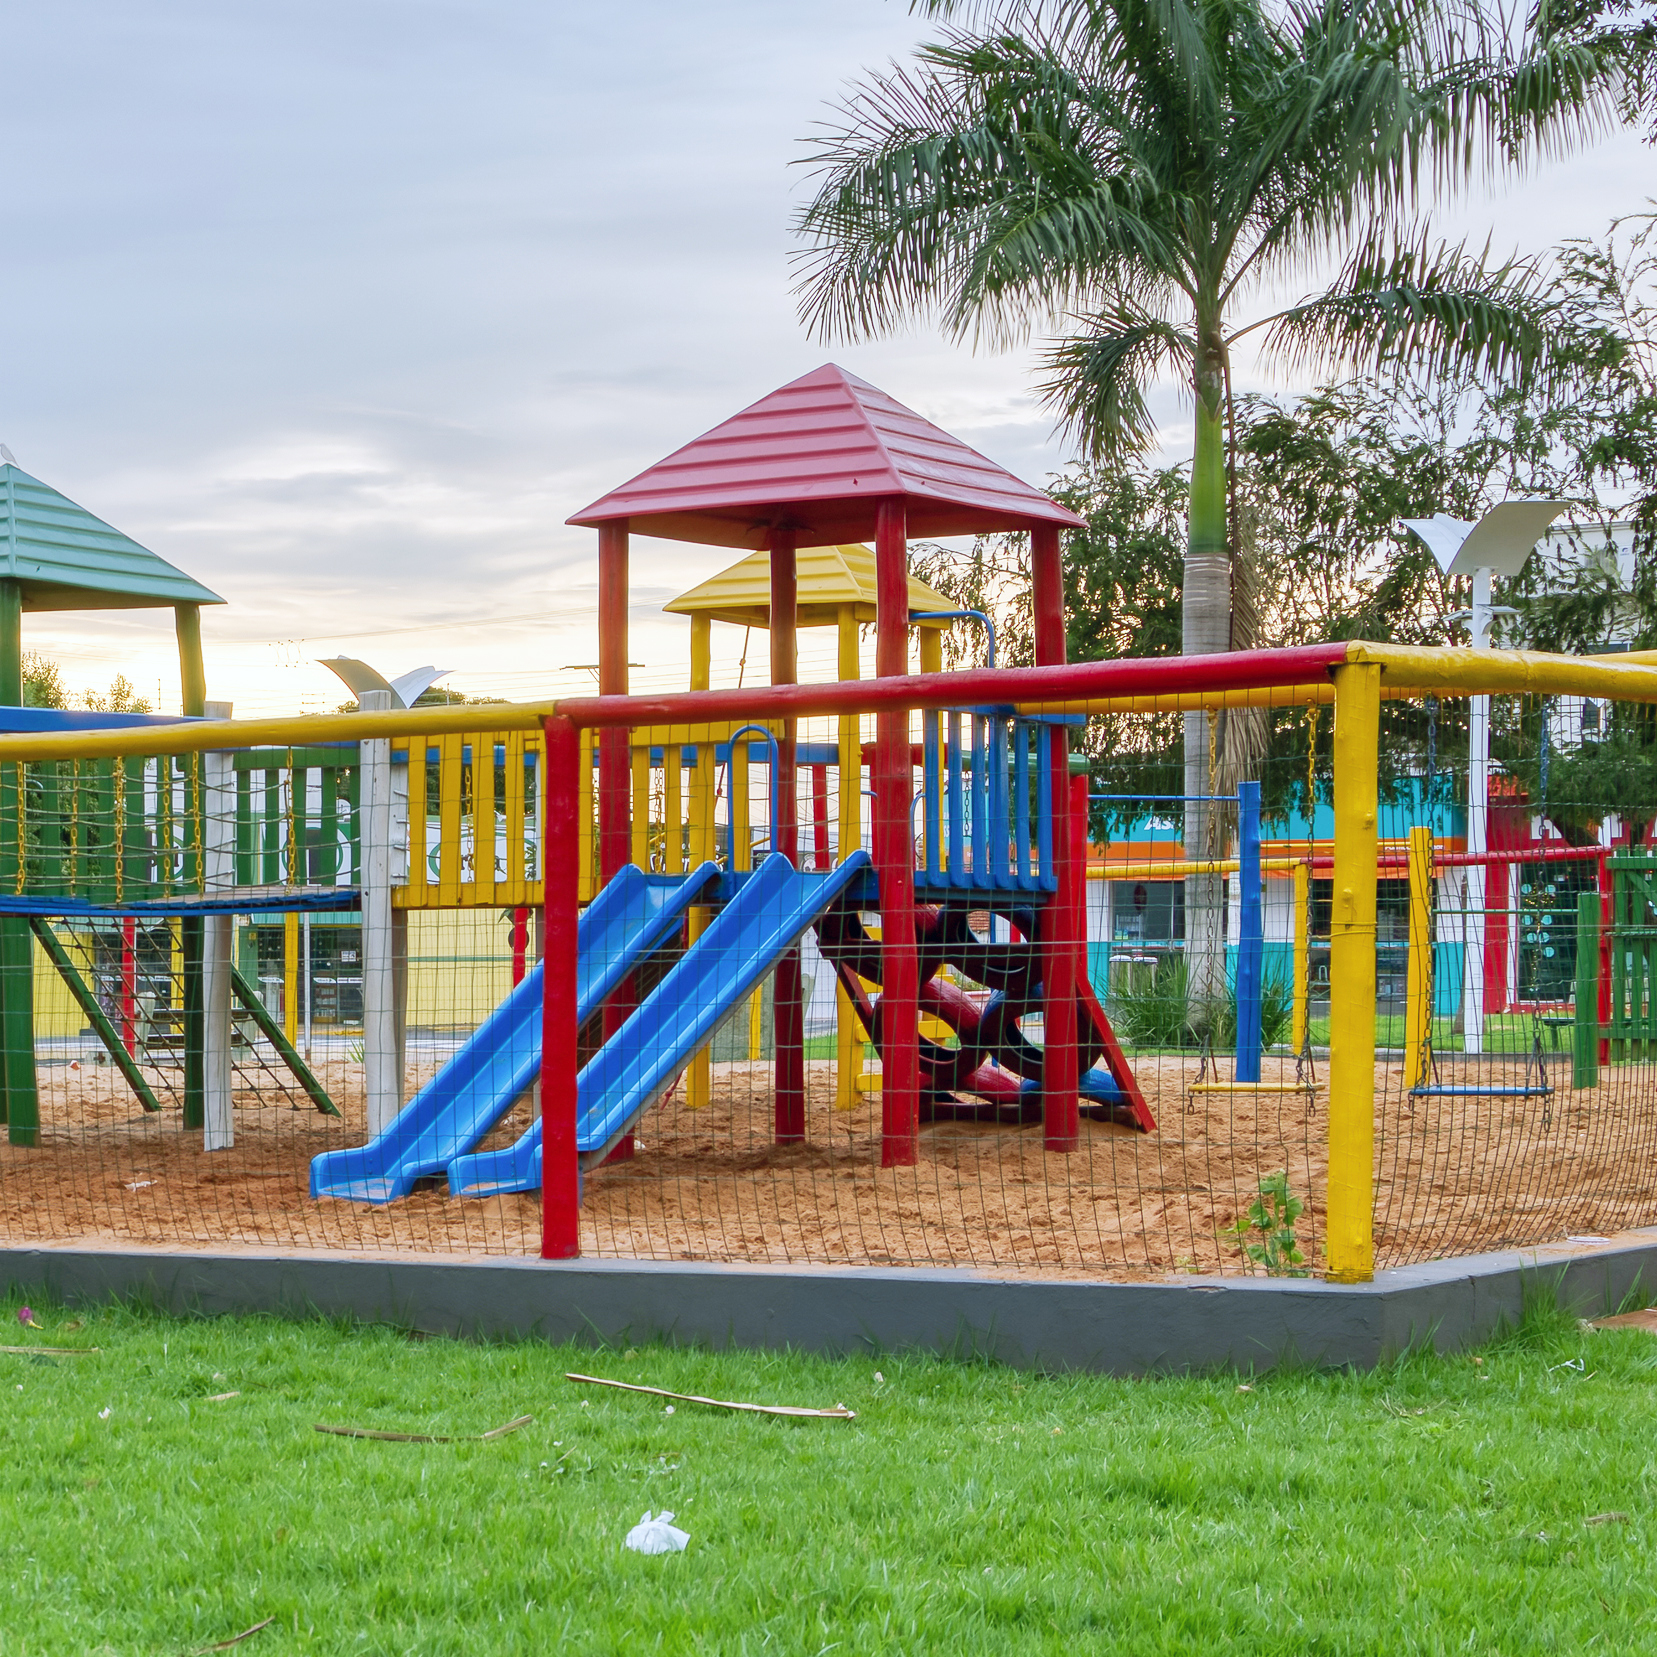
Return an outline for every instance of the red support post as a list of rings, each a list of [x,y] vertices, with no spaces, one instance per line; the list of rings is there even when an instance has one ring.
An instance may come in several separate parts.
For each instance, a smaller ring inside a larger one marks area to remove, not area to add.
[[[828,767],[824,763],[810,766],[813,834],[814,867],[819,871],[828,871],[833,867],[829,837]]]
[[[1085,876],[1085,839],[1078,845],[1073,831],[1072,782],[1069,773],[1069,736],[1067,728],[1056,725],[1047,734],[1050,758],[1049,808],[1058,881],[1058,891],[1038,915],[1043,965],[1043,1098],[1044,1148],[1069,1153],[1079,1147],[1079,1122],[1077,1029],[1078,957],[1083,943],[1076,931],[1079,913],[1085,914],[1085,888],[1077,885]],[[1059,533],[1057,525],[1036,525],[1031,530],[1032,599],[1036,666],[1058,666],[1066,660],[1063,578]]]
[[[512,983],[515,987],[522,983],[527,973],[529,927],[529,908],[519,906],[512,910],[511,929]]]
[[[894,709],[878,713],[874,775],[873,843],[882,921],[882,980],[880,1006],[882,1078],[882,1166],[907,1166],[918,1162],[919,1094],[919,993],[911,809],[913,778],[908,710]],[[879,505],[876,536],[876,676],[882,678],[906,675],[908,664],[908,589],[906,508],[902,500],[888,500]]]
[[[579,1255],[580,1180],[577,1144],[577,983],[579,900],[579,822],[581,746],[579,728],[570,720],[555,716],[542,721],[545,739],[543,1028],[540,1102],[542,1129],[542,1259],[569,1259]]]
[[[136,1055],[137,970],[136,919],[130,916],[123,918],[121,925],[121,1033],[123,1045],[129,1054]]]
[[[796,947],[779,958],[773,977],[775,1112],[775,1141],[778,1145],[803,1143],[806,1138],[803,999],[800,950]],[[770,538],[770,652],[772,685],[793,685],[797,680],[797,611],[796,536],[790,529],[773,529]],[[777,767],[772,782],[777,844],[772,851],[798,866],[798,813],[796,771],[796,720],[785,718],[778,733]]]
[[[598,613],[599,627],[599,692],[602,697],[628,695],[628,593],[629,531],[626,519],[599,527]],[[601,730],[598,743],[599,839],[600,883],[607,883],[629,861],[631,809],[628,732],[623,728]]]

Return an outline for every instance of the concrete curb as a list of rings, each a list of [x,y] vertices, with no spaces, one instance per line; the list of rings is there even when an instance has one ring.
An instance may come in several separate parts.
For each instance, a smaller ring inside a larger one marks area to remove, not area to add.
[[[1231,1368],[1253,1372],[1284,1364],[1369,1368],[1419,1344],[1452,1351],[1480,1341],[1519,1318],[1528,1296],[1545,1295],[1581,1316],[1613,1311],[1631,1298],[1657,1299],[1657,1227],[1594,1243],[1491,1254],[1384,1272],[1370,1285],[1340,1285],[1312,1280],[1187,1278],[1145,1283],[1011,1279],[965,1270],[778,1267],[594,1260],[557,1263],[515,1259],[53,1247],[0,1249],[0,1284],[72,1303],[138,1299],[177,1313],[208,1315],[243,1312],[354,1317],[464,1336],[622,1343],[658,1339],[713,1347],[787,1348],[828,1354],[916,1349],[1026,1367],[1126,1375]]]

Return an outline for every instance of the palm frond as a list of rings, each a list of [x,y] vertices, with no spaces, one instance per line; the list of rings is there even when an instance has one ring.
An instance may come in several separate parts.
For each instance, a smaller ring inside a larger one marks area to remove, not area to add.
[[[803,319],[819,337],[856,337],[885,332],[918,315],[935,315],[954,334],[977,331],[1003,344],[1042,317],[1055,318],[1078,304],[1089,291],[1138,267],[1178,271],[1178,242],[1156,215],[1156,190],[1120,139],[1121,123],[1100,116],[1100,98],[1081,87],[1074,69],[1036,39],[955,37],[926,48],[917,67],[867,78],[808,161],[821,174],[821,187],[795,220],[806,245],[795,259]]]
[[[1188,380],[1196,343],[1190,334],[1123,297],[1110,311],[1081,319],[1081,331],[1053,344],[1043,356],[1046,377],[1037,387],[1044,405],[1053,411],[1089,458],[1118,459],[1151,449],[1157,432],[1143,390],[1161,370],[1173,365]]]
[[[1425,240],[1399,244],[1386,254],[1366,246],[1352,259],[1329,291],[1234,335],[1267,328],[1267,347],[1298,367],[1331,367],[1363,370],[1397,368],[1442,375],[1467,375],[1494,382],[1518,379],[1551,369],[1555,313],[1535,264],[1520,259],[1492,265],[1486,253],[1470,255],[1464,246],[1429,245]]]

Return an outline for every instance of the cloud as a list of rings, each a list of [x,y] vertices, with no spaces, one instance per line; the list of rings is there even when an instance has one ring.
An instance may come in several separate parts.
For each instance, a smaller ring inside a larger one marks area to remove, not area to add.
[[[30,469],[232,600],[206,620],[212,686],[244,707],[337,695],[307,656],[355,631],[364,652],[462,660],[477,681],[523,684],[591,654],[592,536],[564,525],[571,512],[758,396],[833,356],[1032,481],[1061,466],[1066,452],[1031,393],[1028,352],[976,356],[927,333],[828,351],[803,336],[788,292],[788,212],[807,185],[801,141],[845,81],[935,31],[894,0],[643,0],[603,8],[513,0],[278,0],[264,7],[227,7],[214,0],[62,0],[8,17],[9,92],[0,110],[10,232],[0,291],[8,335],[0,433]],[[1579,160],[1540,176],[1484,214],[1527,248],[1601,227],[1627,177]],[[102,683],[118,668],[173,690],[169,617],[31,618],[29,635]],[[637,595],[669,596],[720,568],[726,553],[639,540],[633,557]],[[666,679],[681,673],[681,622],[635,627]],[[1176,450],[1181,403],[1171,386],[1155,397]]]

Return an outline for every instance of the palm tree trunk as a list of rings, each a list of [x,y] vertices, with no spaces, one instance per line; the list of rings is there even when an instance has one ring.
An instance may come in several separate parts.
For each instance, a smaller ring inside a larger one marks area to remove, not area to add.
[[[1194,366],[1195,431],[1182,602],[1182,654],[1222,652],[1230,645],[1231,602],[1224,429],[1225,346],[1217,312],[1198,318],[1198,350]],[[1185,924],[1188,994],[1192,1016],[1200,1028],[1211,1024],[1226,995],[1224,886],[1219,875],[1188,875],[1185,884]],[[1184,846],[1186,858],[1208,860],[1224,856],[1218,833],[1221,819],[1212,802],[1197,797],[1214,794],[1209,714],[1195,711],[1184,716],[1185,780]]]

